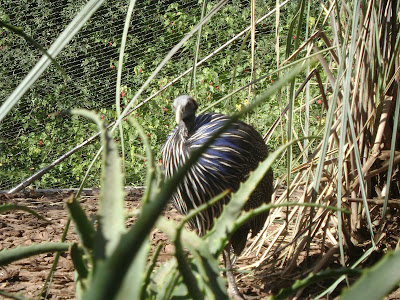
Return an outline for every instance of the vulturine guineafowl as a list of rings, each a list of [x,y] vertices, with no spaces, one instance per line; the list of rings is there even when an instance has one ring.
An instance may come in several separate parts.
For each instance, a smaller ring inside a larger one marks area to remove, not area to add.
[[[215,196],[228,189],[232,192],[236,192],[241,182],[245,181],[249,175],[268,154],[267,148],[261,135],[251,126],[241,121],[235,121],[207,149],[190,169],[172,197],[174,206],[182,214],[187,214],[190,209],[195,208],[207,202]],[[162,149],[162,160],[166,177],[171,177],[177,170],[189,157],[192,151],[201,147],[212,134],[230,118],[226,115],[210,113],[195,116],[198,104],[192,97],[184,95],[175,98],[173,106],[176,116],[176,121],[178,125],[169,136]],[[238,257],[246,245],[248,234],[251,230],[253,237],[262,229],[269,212],[265,212],[256,216],[241,227],[233,234],[223,253],[230,293],[239,299],[240,294],[231,271],[230,252],[230,245]],[[201,235],[205,234],[207,230],[211,229],[215,219],[221,214],[223,207],[230,199],[230,193],[224,198],[200,213],[190,220],[189,225]],[[273,188],[273,172],[269,170],[254,191],[244,206],[244,210],[255,208],[270,201]]]

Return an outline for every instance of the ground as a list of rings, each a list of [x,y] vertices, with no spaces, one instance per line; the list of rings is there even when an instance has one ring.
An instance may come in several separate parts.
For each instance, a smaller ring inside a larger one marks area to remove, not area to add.
[[[24,205],[34,210],[43,216],[51,220],[51,225],[25,212],[15,211],[0,214],[0,249],[13,248],[22,245],[27,245],[49,241],[56,242],[60,241],[67,219],[67,213],[64,203],[71,193],[70,191],[33,191],[9,195],[4,193],[0,195],[0,204],[9,203]],[[38,295],[48,275],[54,257],[53,253],[35,256],[15,262],[0,268],[0,290],[12,293],[20,293],[25,297],[32,299]],[[302,271],[294,271],[285,277],[282,273],[261,278],[254,276],[241,276],[238,280],[238,284],[244,294],[251,298],[258,299],[266,298],[271,292],[276,293],[280,288],[290,286],[299,276]],[[49,290],[48,299],[75,299],[74,274],[74,268],[68,253],[62,253],[60,260]],[[151,232],[152,245],[162,241],[164,245],[158,260],[160,264],[169,259],[173,250],[166,236],[158,230]],[[84,192],[81,198],[81,204],[89,215],[97,212],[98,191],[89,190]],[[137,208],[140,204],[141,193],[140,189],[130,189],[127,193],[125,204],[127,209]],[[303,298],[310,298],[322,291],[328,286],[329,282],[325,284],[317,285],[302,295]],[[246,256],[239,259],[236,265],[239,269],[244,269],[258,258],[252,256]],[[164,213],[166,217],[179,220],[178,212],[169,204]],[[66,241],[76,241],[77,237],[72,227],[67,236]]]

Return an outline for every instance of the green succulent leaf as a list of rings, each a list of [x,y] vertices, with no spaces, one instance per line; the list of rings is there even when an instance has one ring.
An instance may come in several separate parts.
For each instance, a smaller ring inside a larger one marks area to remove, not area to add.
[[[75,229],[83,245],[88,249],[92,250],[94,245],[94,240],[96,233],[92,224],[88,218],[85,212],[76,199],[74,195],[70,195],[72,196],[66,201],[66,205],[70,215],[75,224]]]
[[[95,259],[102,259],[109,257],[119,242],[122,235],[126,230],[125,224],[124,201],[124,193],[123,172],[121,164],[121,160],[117,146],[109,130],[101,119],[99,115],[89,111],[78,109],[70,112],[89,118],[97,124],[101,132],[101,136],[103,155],[103,161],[98,218],[99,224],[95,239]]]
[[[3,249],[0,253],[0,265],[6,265],[15,261],[35,255],[52,252],[63,251],[68,251],[72,244],[73,243],[54,243],[46,242],[46,243],[27,245],[29,246],[19,246],[15,248],[9,249]]]
[[[42,216],[33,210],[27,207],[22,205],[12,204],[3,204],[5,205],[0,205],[0,214],[2,214],[11,211],[18,211],[18,210],[27,212],[40,219],[46,222],[51,223],[52,223],[52,221]]]

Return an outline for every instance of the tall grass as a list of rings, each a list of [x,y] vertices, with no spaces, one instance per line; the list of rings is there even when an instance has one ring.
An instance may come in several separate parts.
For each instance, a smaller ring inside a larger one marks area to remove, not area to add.
[[[299,187],[304,187],[296,197],[300,203],[317,203],[345,208],[351,211],[351,215],[321,209],[293,207],[286,216],[284,224],[273,232],[269,231],[268,222],[262,237],[275,242],[285,226],[289,231],[280,245],[275,243],[276,250],[271,252],[272,245],[265,251],[260,248],[262,238],[254,243],[248,254],[255,250],[263,252],[256,266],[263,266],[265,276],[273,271],[265,266],[278,253],[284,263],[281,272],[285,275],[292,271],[301,252],[308,254],[318,252],[322,258],[310,268],[311,273],[316,273],[328,263],[336,254],[340,254],[339,262],[345,267],[357,267],[374,252],[382,241],[386,224],[391,221],[386,209],[391,206],[391,200],[399,196],[398,174],[392,170],[399,164],[398,119],[399,99],[398,95],[399,47],[399,16],[398,3],[391,1],[360,1],[346,2],[333,2],[321,12],[309,33],[309,38],[287,53],[286,63],[317,52],[319,63],[315,71],[322,75],[313,79],[320,87],[320,95],[311,100],[308,92],[303,94],[306,112],[317,100],[324,108],[321,136],[321,140],[311,140],[303,147],[299,143],[301,154],[293,159],[295,166],[291,164],[290,148],[288,155],[288,171],[279,179],[288,183],[287,190],[277,199],[276,203],[287,201]],[[287,100],[289,104],[288,140],[291,136],[293,113],[293,96],[296,85],[291,84]],[[299,14],[292,22],[293,32],[300,33],[301,20],[305,15],[303,8],[307,1],[300,1]],[[321,296],[334,290],[338,283],[346,277],[342,276],[328,289]],[[309,128],[309,119],[305,118],[303,128]],[[271,217],[270,223],[279,213],[277,209]],[[311,24],[310,13],[304,22]],[[324,49],[328,49],[329,53],[320,53]],[[302,156],[306,161],[299,165]],[[397,283],[391,281],[392,287]],[[365,231],[369,234],[359,234]],[[297,295],[301,295],[302,288]]]

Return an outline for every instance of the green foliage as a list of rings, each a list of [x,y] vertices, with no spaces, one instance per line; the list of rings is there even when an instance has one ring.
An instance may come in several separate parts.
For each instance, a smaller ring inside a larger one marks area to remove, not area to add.
[[[59,112],[79,107],[97,110],[109,124],[116,118],[114,98],[115,94],[118,55],[125,11],[127,4],[123,1],[106,2],[86,26],[58,56],[57,61],[67,71],[68,79],[64,79],[61,73],[51,65],[44,75],[46,80],[38,80],[22,100],[0,124],[0,188],[8,188],[28,177],[96,132],[93,126],[84,122],[82,118],[66,116]],[[121,91],[123,109],[132,97],[169,50],[199,21],[200,5],[183,1],[168,2],[160,1],[141,1],[136,4],[131,28],[128,33]],[[16,26],[46,48],[83,5],[85,1],[76,1],[65,3],[41,1],[33,4],[28,1],[15,2],[6,0],[2,2],[3,19]],[[151,150],[158,154],[161,146],[173,126],[172,101],[178,94],[191,93],[187,89],[190,80],[187,76],[135,112],[138,120],[150,138]],[[8,29],[4,29],[0,34],[1,52],[5,62],[0,68],[0,99],[6,99],[18,82],[34,65],[41,53],[36,49],[30,49],[25,40]],[[222,97],[231,89],[232,67],[236,59],[237,43],[232,43],[211,62],[200,67],[197,73],[197,92],[199,104],[204,106]],[[213,20],[204,26],[199,58],[203,58],[227,40],[248,26],[249,11],[245,2],[235,1],[226,6]],[[57,166],[34,184],[37,188],[56,187],[77,187],[99,145],[96,141],[89,145]],[[144,152],[140,137],[136,132],[125,135],[126,184],[143,185],[146,177],[146,164],[143,160]],[[145,95],[151,95],[192,66],[195,41],[191,38],[176,55],[180,60],[169,63],[147,89]],[[264,62],[256,70],[256,77],[274,71],[274,23],[266,20],[259,25],[260,34],[257,43],[257,59]],[[258,113],[251,116],[251,123],[261,131],[265,130],[278,115],[273,97],[259,108]],[[246,46],[238,63],[234,88],[248,83],[250,54]],[[236,94],[228,105],[222,103],[214,107],[215,111],[231,114],[248,102],[246,92]],[[91,186],[98,186],[100,164],[96,164],[86,183]],[[260,1],[257,6],[257,16],[260,17],[275,6]],[[271,75],[256,88],[261,90],[271,85],[277,76]],[[271,141],[272,150],[281,143],[278,134]],[[39,14],[26,18],[26,7]],[[89,29],[100,25],[104,30]],[[208,11],[215,4],[209,2]],[[294,9],[288,6],[285,11],[289,12]]]

